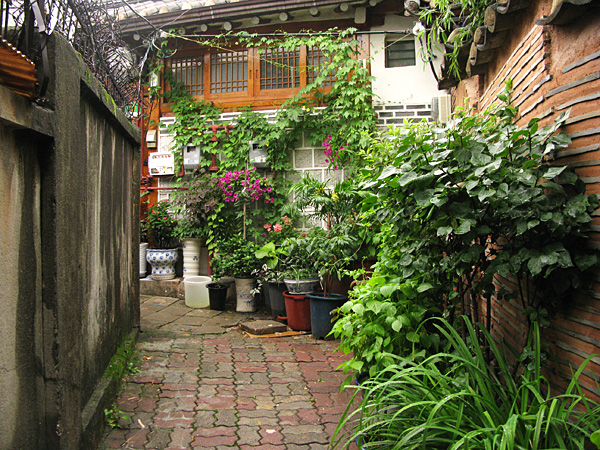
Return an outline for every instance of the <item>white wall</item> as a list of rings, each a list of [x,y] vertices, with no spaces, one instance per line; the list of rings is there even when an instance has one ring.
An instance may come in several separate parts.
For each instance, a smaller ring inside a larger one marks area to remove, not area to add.
[[[384,34],[371,34],[372,75],[376,78],[373,83],[374,93],[379,97],[375,103],[430,103],[432,98],[442,94],[437,88],[437,84],[428,62],[424,62],[420,50],[421,45],[418,38],[414,35],[416,50],[416,66],[392,68],[385,68]],[[411,30],[416,22],[416,17],[404,17],[388,14],[385,18],[384,26],[372,27],[372,31],[392,31]],[[434,65],[438,74],[442,58],[438,57],[434,61]]]

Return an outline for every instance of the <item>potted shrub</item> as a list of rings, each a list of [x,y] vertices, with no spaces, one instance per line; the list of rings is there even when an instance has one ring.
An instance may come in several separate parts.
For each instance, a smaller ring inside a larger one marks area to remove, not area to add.
[[[288,216],[284,216],[276,223],[267,223],[263,226],[264,230],[263,235],[267,241],[262,247],[257,250],[256,255],[258,258],[265,261],[266,268],[263,272],[265,298],[268,304],[272,317],[276,319],[281,319],[286,317],[285,299],[282,293],[287,289],[284,280],[284,274],[282,271],[282,263],[286,256],[286,247],[282,245],[287,239],[297,236],[291,220]]]
[[[211,267],[214,275],[217,279],[224,276],[232,276],[235,278],[236,294],[236,311],[241,312],[254,312],[256,309],[255,292],[256,284],[256,274],[260,269],[262,265],[261,259],[256,256],[257,244],[244,238],[240,235],[235,235],[230,238],[218,242],[216,251],[211,261]]]
[[[318,339],[325,339],[331,332],[337,309],[347,301],[352,279],[349,274],[354,267],[356,262],[362,260],[365,254],[365,244],[358,233],[359,229],[353,219],[347,219],[346,221],[336,224],[328,230],[314,230],[311,234],[311,248],[313,248],[313,257],[319,269],[323,292],[315,292],[307,294],[310,304],[311,329],[313,336]]]
[[[196,276],[200,274],[201,245],[204,239],[205,242],[210,234],[210,226],[209,219],[218,209],[222,198],[221,189],[217,186],[216,181],[212,174],[204,169],[196,171],[190,181],[182,186],[186,189],[179,190],[173,200],[173,204],[177,207],[178,222],[175,231],[175,236],[182,242],[183,254],[183,270],[184,276]]]
[[[177,242],[174,235],[174,231],[177,223],[170,211],[170,203],[167,201],[161,201],[149,208],[146,218],[141,222],[149,241],[149,247],[146,258],[152,267],[151,277],[155,280],[167,280],[175,277],[175,264],[178,259],[178,252],[176,246]]]
[[[318,268],[313,254],[314,250],[309,234],[313,232],[312,230],[299,236],[287,239],[282,245],[280,251],[281,258],[280,262],[281,272],[288,291],[290,294],[304,294],[315,291],[320,288],[320,279],[318,273]]]

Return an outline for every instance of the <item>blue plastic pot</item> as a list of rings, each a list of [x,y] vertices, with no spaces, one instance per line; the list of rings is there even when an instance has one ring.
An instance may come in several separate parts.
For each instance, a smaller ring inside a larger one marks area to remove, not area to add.
[[[314,338],[323,340],[328,339],[334,339],[329,335],[333,326],[333,318],[332,314],[334,310],[342,306],[348,300],[347,296],[333,293],[328,293],[326,297],[322,292],[305,294],[310,301],[311,330]]]

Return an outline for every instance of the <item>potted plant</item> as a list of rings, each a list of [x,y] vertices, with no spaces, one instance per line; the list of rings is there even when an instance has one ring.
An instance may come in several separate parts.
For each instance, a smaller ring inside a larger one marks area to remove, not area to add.
[[[283,293],[286,289],[282,264],[287,255],[286,250],[287,247],[282,245],[286,240],[297,235],[291,219],[287,216],[282,216],[280,220],[276,223],[266,223],[263,227],[264,229],[263,236],[267,241],[262,247],[257,250],[256,255],[258,258],[265,261],[266,268],[263,272],[265,298],[268,303],[271,314],[274,319],[282,319],[286,317],[285,301]]]
[[[211,261],[211,267],[214,275],[217,279],[224,276],[232,276],[235,278],[236,294],[236,311],[241,312],[252,312],[256,311],[255,289],[256,283],[256,274],[260,269],[263,263],[256,255],[257,245],[238,234],[217,243],[216,251]]]
[[[360,240],[351,225],[347,222],[334,225],[330,230],[317,229],[311,235],[311,246],[314,250],[313,256],[319,269],[323,290],[322,292],[314,292],[307,294],[310,305],[311,330],[314,338],[319,339],[324,339],[330,334],[333,324],[335,311],[347,301],[351,278],[346,273],[356,259],[360,249]]]
[[[209,219],[212,214],[216,212],[220,205],[222,194],[212,174],[204,169],[200,169],[195,172],[190,180],[182,186],[184,189],[179,190],[173,200],[173,204],[177,207],[178,222],[175,231],[175,236],[182,242],[183,254],[183,270],[184,276],[196,276],[200,274],[201,247],[204,239],[205,242],[210,234],[210,226]]]
[[[149,209],[147,214],[142,222],[142,226],[149,240],[149,247],[146,258],[152,267],[151,277],[155,280],[167,280],[175,277],[175,264],[178,259],[178,254],[174,232],[177,223],[170,211],[170,203],[167,201],[160,201]]]

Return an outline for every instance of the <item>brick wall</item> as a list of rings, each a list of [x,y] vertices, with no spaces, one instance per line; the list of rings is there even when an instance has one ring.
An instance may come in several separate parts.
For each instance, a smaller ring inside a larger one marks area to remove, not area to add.
[[[407,119],[419,121],[424,119],[431,120],[432,114],[432,103],[403,104],[383,104],[375,105],[375,109],[378,117],[379,128],[386,129],[390,126],[395,126],[402,123]]]
[[[527,9],[517,15],[507,40],[501,48],[496,59],[490,63],[484,74],[462,82],[454,91],[454,104],[462,105],[467,95],[479,97],[468,101],[484,109],[496,100],[496,95],[504,89],[504,80],[513,79],[513,101],[519,108],[518,124],[524,125],[534,118],[540,118],[540,126],[546,125],[561,113],[570,110],[570,116],[564,129],[572,138],[572,146],[553,156],[558,163],[571,165],[584,180],[588,193],[598,193],[600,189],[600,50],[600,15],[596,6],[570,24],[556,25],[536,25],[535,20],[551,14],[551,0],[531,2]],[[560,376],[560,368],[569,373],[569,366],[577,366],[590,355],[600,353],[600,279],[596,273],[591,290],[578,292],[571,300],[565,311],[554,317],[549,328],[543,332],[559,364],[549,376],[556,386],[565,386],[569,379]],[[493,304],[493,328],[496,334],[517,345],[523,343],[526,324],[518,304],[505,302]],[[594,356],[581,379],[586,392],[600,397],[596,381],[600,372],[600,358]],[[600,211],[595,212],[593,222],[595,231],[590,237],[589,246],[600,249]],[[499,279],[497,284],[516,289],[511,280]]]

